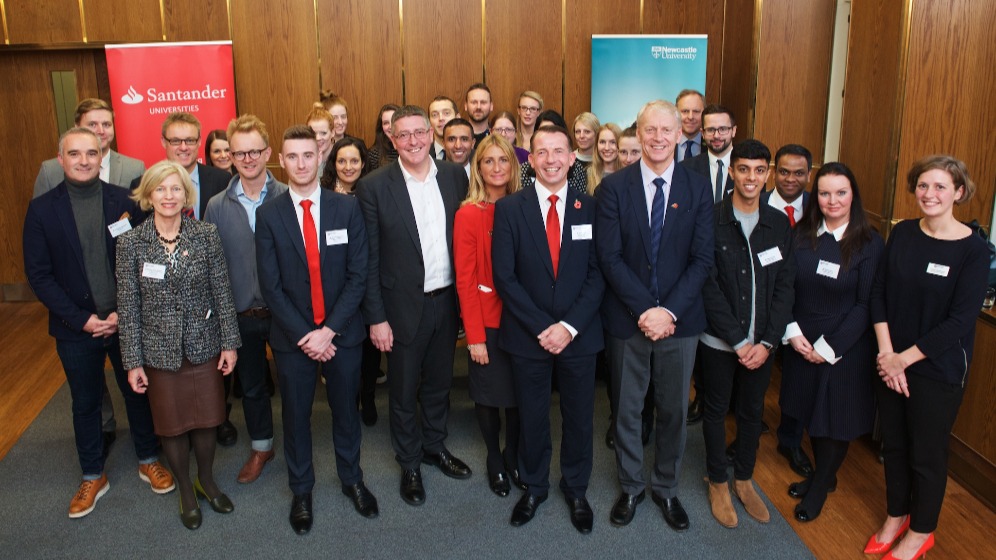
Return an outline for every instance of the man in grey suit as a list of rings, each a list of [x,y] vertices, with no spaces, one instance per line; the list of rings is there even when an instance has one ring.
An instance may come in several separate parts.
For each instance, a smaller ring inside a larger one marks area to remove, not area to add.
[[[370,325],[370,340],[380,351],[388,353],[389,406],[392,443],[403,472],[400,491],[404,502],[416,506],[425,503],[425,494],[419,465],[423,462],[437,466],[444,474],[453,478],[470,478],[470,468],[447,451],[445,441],[458,319],[452,256],[453,219],[466,193],[469,180],[461,167],[448,162],[432,160],[428,153],[433,134],[426,113],[419,106],[407,105],[395,112],[392,118],[392,139],[399,154],[399,160],[372,173],[359,181],[358,194],[366,221],[370,252],[366,294],[362,309],[365,322]]]
[[[75,125],[92,129],[100,141],[101,159],[99,179],[117,186],[127,186],[136,178],[141,176],[145,169],[142,161],[122,155],[109,148],[114,139],[113,111],[108,103],[100,99],[90,98],[82,100],[77,106],[75,114]],[[56,157],[43,161],[34,186],[33,199],[55,188],[64,178],[64,172]]]

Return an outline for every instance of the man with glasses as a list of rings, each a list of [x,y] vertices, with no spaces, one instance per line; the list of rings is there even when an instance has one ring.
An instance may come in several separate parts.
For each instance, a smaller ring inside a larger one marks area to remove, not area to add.
[[[490,90],[486,84],[482,83],[475,83],[469,87],[466,93],[464,107],[467,118],[472,124],[474,135],[474,146],[484,138],[490,134],[489,123],[490,116],[493,109],[493,104]]]
[[[432,138],[429,120],[422,108],[407,104],[396,111],[392,118],[392,139],[400,159],[360,179],[357,191],[365,216],[370,249],[369,268],[363,311],[372,343],[382,352],[387,352],[391,440],[402,472],[400,492],[404,502],[414,506],[422,505],[426,498],[419,464],[430,463],[452,478],[469,478],[472,470],[445,448],[458,318],[452,258],[453,219],[456,211],[467,194],[468,178],[459,165],[431,159],[428,148]]]
[[[254,237],[257,210],[264,203],[287,191],[288,187],[275,179],[265,167],[272,153],[265,124],[255,116],[247,114],[231,121],[227,131],[233,163],[238,172],[230,181],[227,189],[210,199],[203,219],[217,226],[225,255],[234,299],[242,345],[238,350],[238,363],[236,371],[243,390],[242,404],[248,433],[251,439],[251,454],[236,478],[239,483],[246,484],[258,479],[266,463],[274,458],[272,409],[266,383],[268,373],[267,348],[271,324],[271,313],[263,298],[259,283]]]
[[[446,96],[436,96],[429,105],[429,118],[433,133],[433,143],[430,147],[433,159],[440,160],[446,160],[444,144],[444,129],[446,124],[451,120],[459,116],[455,102],[450,98]]]

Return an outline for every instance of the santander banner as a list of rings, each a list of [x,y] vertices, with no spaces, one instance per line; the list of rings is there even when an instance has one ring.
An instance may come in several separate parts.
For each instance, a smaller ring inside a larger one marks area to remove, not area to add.
[[[120,153],[143,160],[147,167],[165,158],[161,127],[168,114],[182,111],[191,113],[201,121],[201,143],[199,159],[203,159],[203,140],[212,129],[226,129],[230,120],[236,116],[236,110],[231,41],[211,42],[158,43],[109,45],[105,47],[112,103],[115,113],[116,141]]]

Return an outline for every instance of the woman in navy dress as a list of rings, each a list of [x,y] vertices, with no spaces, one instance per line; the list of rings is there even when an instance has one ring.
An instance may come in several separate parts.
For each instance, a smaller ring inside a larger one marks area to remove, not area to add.
[[[869,317],[869,305],[872,286],[884,244],[867,219],[853,173],[845,164],[830,162],[821,167],[816,176],[809,201],[797,226],[794,256],[797,267],[793,321],[787,328],[785,337],[792,346],[783,354],[783,411],[807,425],[815,461],[814,475],[789,487],[789,494],[802,500],[795,509],[795,518],[801,521],[811,521],[819,516],[829,492],[836,488],[836,474],[846,455],[850,441],[872,431],[874,419],[875,344]]]

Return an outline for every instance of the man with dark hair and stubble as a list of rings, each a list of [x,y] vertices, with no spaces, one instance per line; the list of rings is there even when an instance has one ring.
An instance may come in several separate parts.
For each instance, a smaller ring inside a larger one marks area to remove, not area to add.
[[[465,98],[464,113],[468,121],[472,123],[474,135],[474,145],[476,148],[477,143],[486,136],[490,134],[489,125],[489,121],[493,106],[492,98],[490,90],[486,84],[482,83],[475,83],[468,88]]]
[[[470,160],[474,150],[475,143],[473,129],[470,122],[458,117],[451,120],[444,125],[444,147],[447,161],[461,166],[470,178]]]

